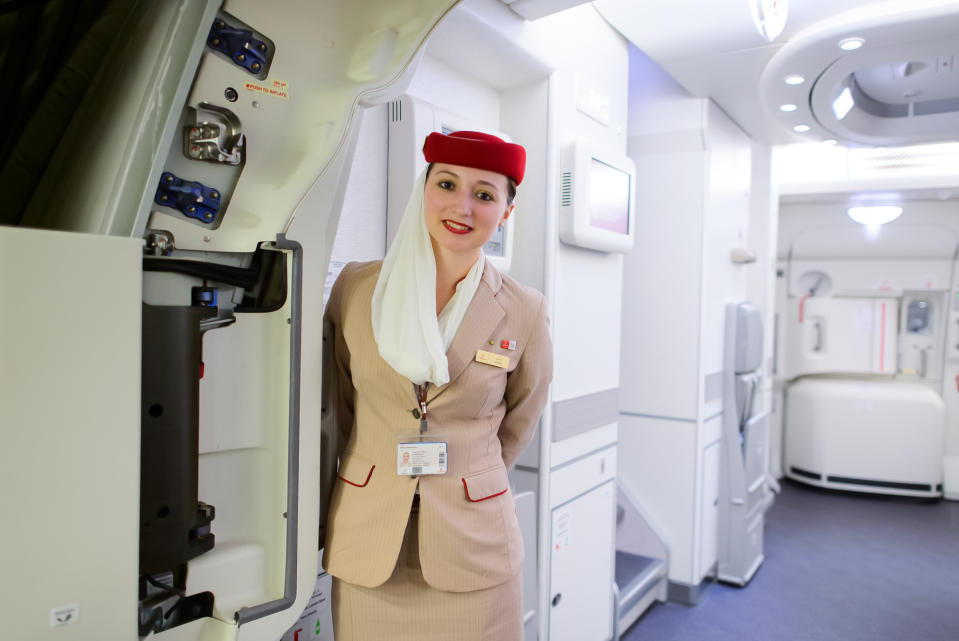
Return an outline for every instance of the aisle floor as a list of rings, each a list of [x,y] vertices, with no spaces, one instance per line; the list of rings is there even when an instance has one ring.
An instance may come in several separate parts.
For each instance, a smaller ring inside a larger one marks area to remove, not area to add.
[[[654,605],[621,639],[628,641],[959,641],[959,501],[924,502],[914,499],[826,491],[787,481],[767,517],[765,535],[765,562],[745,589],[718,584],[709,586],[700,605],[691,607],[670,603]]]

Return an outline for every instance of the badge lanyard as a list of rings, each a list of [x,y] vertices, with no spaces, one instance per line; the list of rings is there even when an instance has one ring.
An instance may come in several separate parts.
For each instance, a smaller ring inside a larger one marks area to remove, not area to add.
[[[420,429],[420,434],[425,434],[428,428],[427,419],[428,414],[427,409],[427,397],[429,386],[428,382],[421,385],[414,384],[414,391],[419,407]]]
[[[410,476],[441,475],[447,473],[447,441],[441,439],[437,440],[437,435],[433,434],[433,440],[426,440],[425,435],[428,429],[428,420],[427,397],[429,389],[429,382],[422,385],[414,385],[414,394],[419,408],[413,410],[414,417],[420,420],[419,435],[399,436],[397,446],[397,474],[401,476]]]

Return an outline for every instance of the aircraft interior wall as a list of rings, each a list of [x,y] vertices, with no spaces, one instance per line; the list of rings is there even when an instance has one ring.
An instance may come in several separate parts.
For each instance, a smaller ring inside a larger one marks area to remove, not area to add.
[[[783,277],[778,282],[785,291],[778,297],[783,336],[778,353],[778,376],[785,388],[799,376],[848,372],[854,376],[882,373],[903,384],[918,384],[932,390],[937,396],[929,402],[940,406],[941,419],[930,419],[929,436],[919,437],[925,423],[915,425],[915,442],[930,442],[929,448],[941,455],[941,460],[915,467],[930,468],[928,485],[954,497],[954,473],[959,437],[953,427],[959,408],[955,378],[959,371],[954,310],[956,261],[959,231],[954,215],[956,205],[948,189],[896,192],[903,213],[896,221],[872,228],[850,221],[845,211],[850,202],[849,195],[790,196],[781,204],[778,254]],[[889,483],[902,482],[911,470],[897,470],[893,465],[861,465],[862,477],[871,478],[898,474],[897,479],[887,479]],[[911,305],[921,305],[927,318],[920,330],[912,330]],[[869,321],[866,305],[885,305],[886,320]],[[786,420],[784,444],[787,450],[791,428],[793,443],[802,437],[802,426],[790,426]],[[855,325],[858,338],[839,339]],[[809,335],[810,323],[804,323],[800,315],[805,312],[817,331]],[[875,334],[888,327],[884,348]],[[866,452],[875,450],[879,445],[863,443]],[[841,353],[840,341],[845,341],[847,351]],[[917,421],[923,409],[915,407]],[[788,460],[782,471],[788,474]],[[900,460],[909,456],[901,451]]]
[[[257,0],[165,0],[131,5],[129,30],[120,36],[106,68],[87,94],[22,219],[27,229],[0,227],[0,247],[16,246],[0,275],[3,291],[29,302],[38,296],[17,272],[33,258],[61,267],[71,256],[85,263],[74,274],[31,268],[40,292],[64,286],[66,310],[38,300],[36,331],[17,309],[15,333],[0,333],[0,345],[27,374],[4,387],[0,418],[39,427],[1,436],[0,461],[15,474],[3,496],[40,531],[35,542],[19,530],[3,557],[13,576],[30,576],[31,557],[60,544],[38,567],[68,577],[48,593],[3,581],[0,619],[14,619],[17,638],[92,637],[89,627],[46,628],[47,616],[85,589],[77,577],[92,573],[111,548],[124,558],[93,581],[98,595],[81,605],[108,641],[153,636],[165,641],[303,641],[295,624],[321,591],[324,500],[337,468],[329,408],[323,408],[324,308],[332,285],[347,262],[383,259],[421,160],[422,135],[439,128],[493,130],[528,148],[526,175],[517,195],[503,271],[546,296],[555,363],[549,398],[532,442],[508,475],[526,541],[523,606],[525,641],[613,641],[655,600],[697,604],[715,579],[744,586],[763,561],[764,516],[783,475],[824,487],[959,499],[959,195],[947,170],[928,176],[912,166],[909,179],[881,191],[885,174],[851,176],[849,158],[834,150],[805,176],[797,175],[762,123],[746,122],[709,93],[677,80],[695,61],[677,59],[673,42],[661,64],[607,20],[626,6],[618,1],[536,0],[372,0],[364,11],[346,3],[285,0],[298,22]],[[608,155],[629,179],[629,245],[591,246],[563,235],[573,214],[573,156],[582,152],[594,169]],[[208,519],[188,532],[213,547],[147,572],[130,553],[171,512],[164,496],[155,505],[131,491],[194,478],[196,493],[178,506]],[[212,47],[210,29],[232,11],[276,41],[272,86]],[[49,400],[107,404],[95,375],[101,368],[126,396],[109,411],[90,406],[88,419],[104,424],[88,444],[77,441],[77,415]],[[858,187],[904,206],[902,218],[881,227],[865,227],[846,218]],[[655,587],[630,602],[616,573],[622,551],[658,562]],[[205,117],[223,128],[212,159],[190,157],[190,129]],[[176,463],[137,457],[168,447],[150,426],[176,424],[187,436]],[[27,497],[15,491],[46,447],[36,437],[49,438],[55,467]],[[102,305],[82,291],[98,272],[124,299]],[[118,501],[111,514],[98,504],[93,524],[72,504],[101,493]],[[47,345],[92,367],[62,367],[47,353],[30,369],[30,353]],[[78,525],[70,542],[48,506],[61,499]],[[181,193],[203,196],[176,209],[161,193],[182,172]],[[189,205],[222,197],[216,220],[201,220]],[[129,321],[140,308],[141,325],[110,334],[111,312]],[[151,397],[183,383],[183,408]],[[87,478],[69,446],[90,466],[107,453],[111,460]],[[182,348],[189,354],[169,372],[157,363]],[[253,265],[260,271],[241,285],[227,281]],[[531,22],[519,14],[551,7],[557,11]],[[727,61],[747,56],[749,48],[716,54]],[[853,483],[828,481],[842,465]],[[85,343],[71,353],[69,330]],[[71,247],[66,230],[86,235]]]
[[[625,458],[619,476],[663,530],[670,547],[671,598],[695,603],[721,555],[716,543],[721,526],[718,507],[726,478],[720,468],[725,360],[725,305],[750,300],[760,309],[765,327],[771,326],[772,271],[766,265],[772,253],[775,226],[770,187],[770,148],[756,144],[713,102],[691,96],[640,50],[631,50],[629,150],[638,170],[637,198],[642,215],[636,249],[625,258],[620,450]],[[754,408],[760,413],[769,405],[768,400],[760,400]],[[668,473],[662,464],[670,460]]]

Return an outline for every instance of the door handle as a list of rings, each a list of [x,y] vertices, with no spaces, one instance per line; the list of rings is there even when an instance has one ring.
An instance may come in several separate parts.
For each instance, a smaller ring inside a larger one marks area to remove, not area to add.
[[[920,353],[920,362],[919,375],[921,378],[925,378],[927,374],[928,360],[928,353],[927,348],[923,348]]]
[[[814,330],[816,334],[816,338],[815,343],[813,347],[813,352],[819,352],[822,350],[823,334],[823,328],[821,322],[817,321],[814,324]]]

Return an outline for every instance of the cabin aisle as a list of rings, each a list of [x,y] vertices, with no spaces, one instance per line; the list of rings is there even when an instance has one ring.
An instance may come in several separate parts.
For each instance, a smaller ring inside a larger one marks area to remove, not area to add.
[[[718,584],[709,588],[700,606],[692,608],[670,603],[653,606],[622,638],[626,641],[901,641],[955,641],[959,634],[959,502],[941,501],[932,504],[910,499],[869,495],[850,495],[824,491],[787,481],[767,517],[765,546],[766,560],[750,584],[743,589]]]

